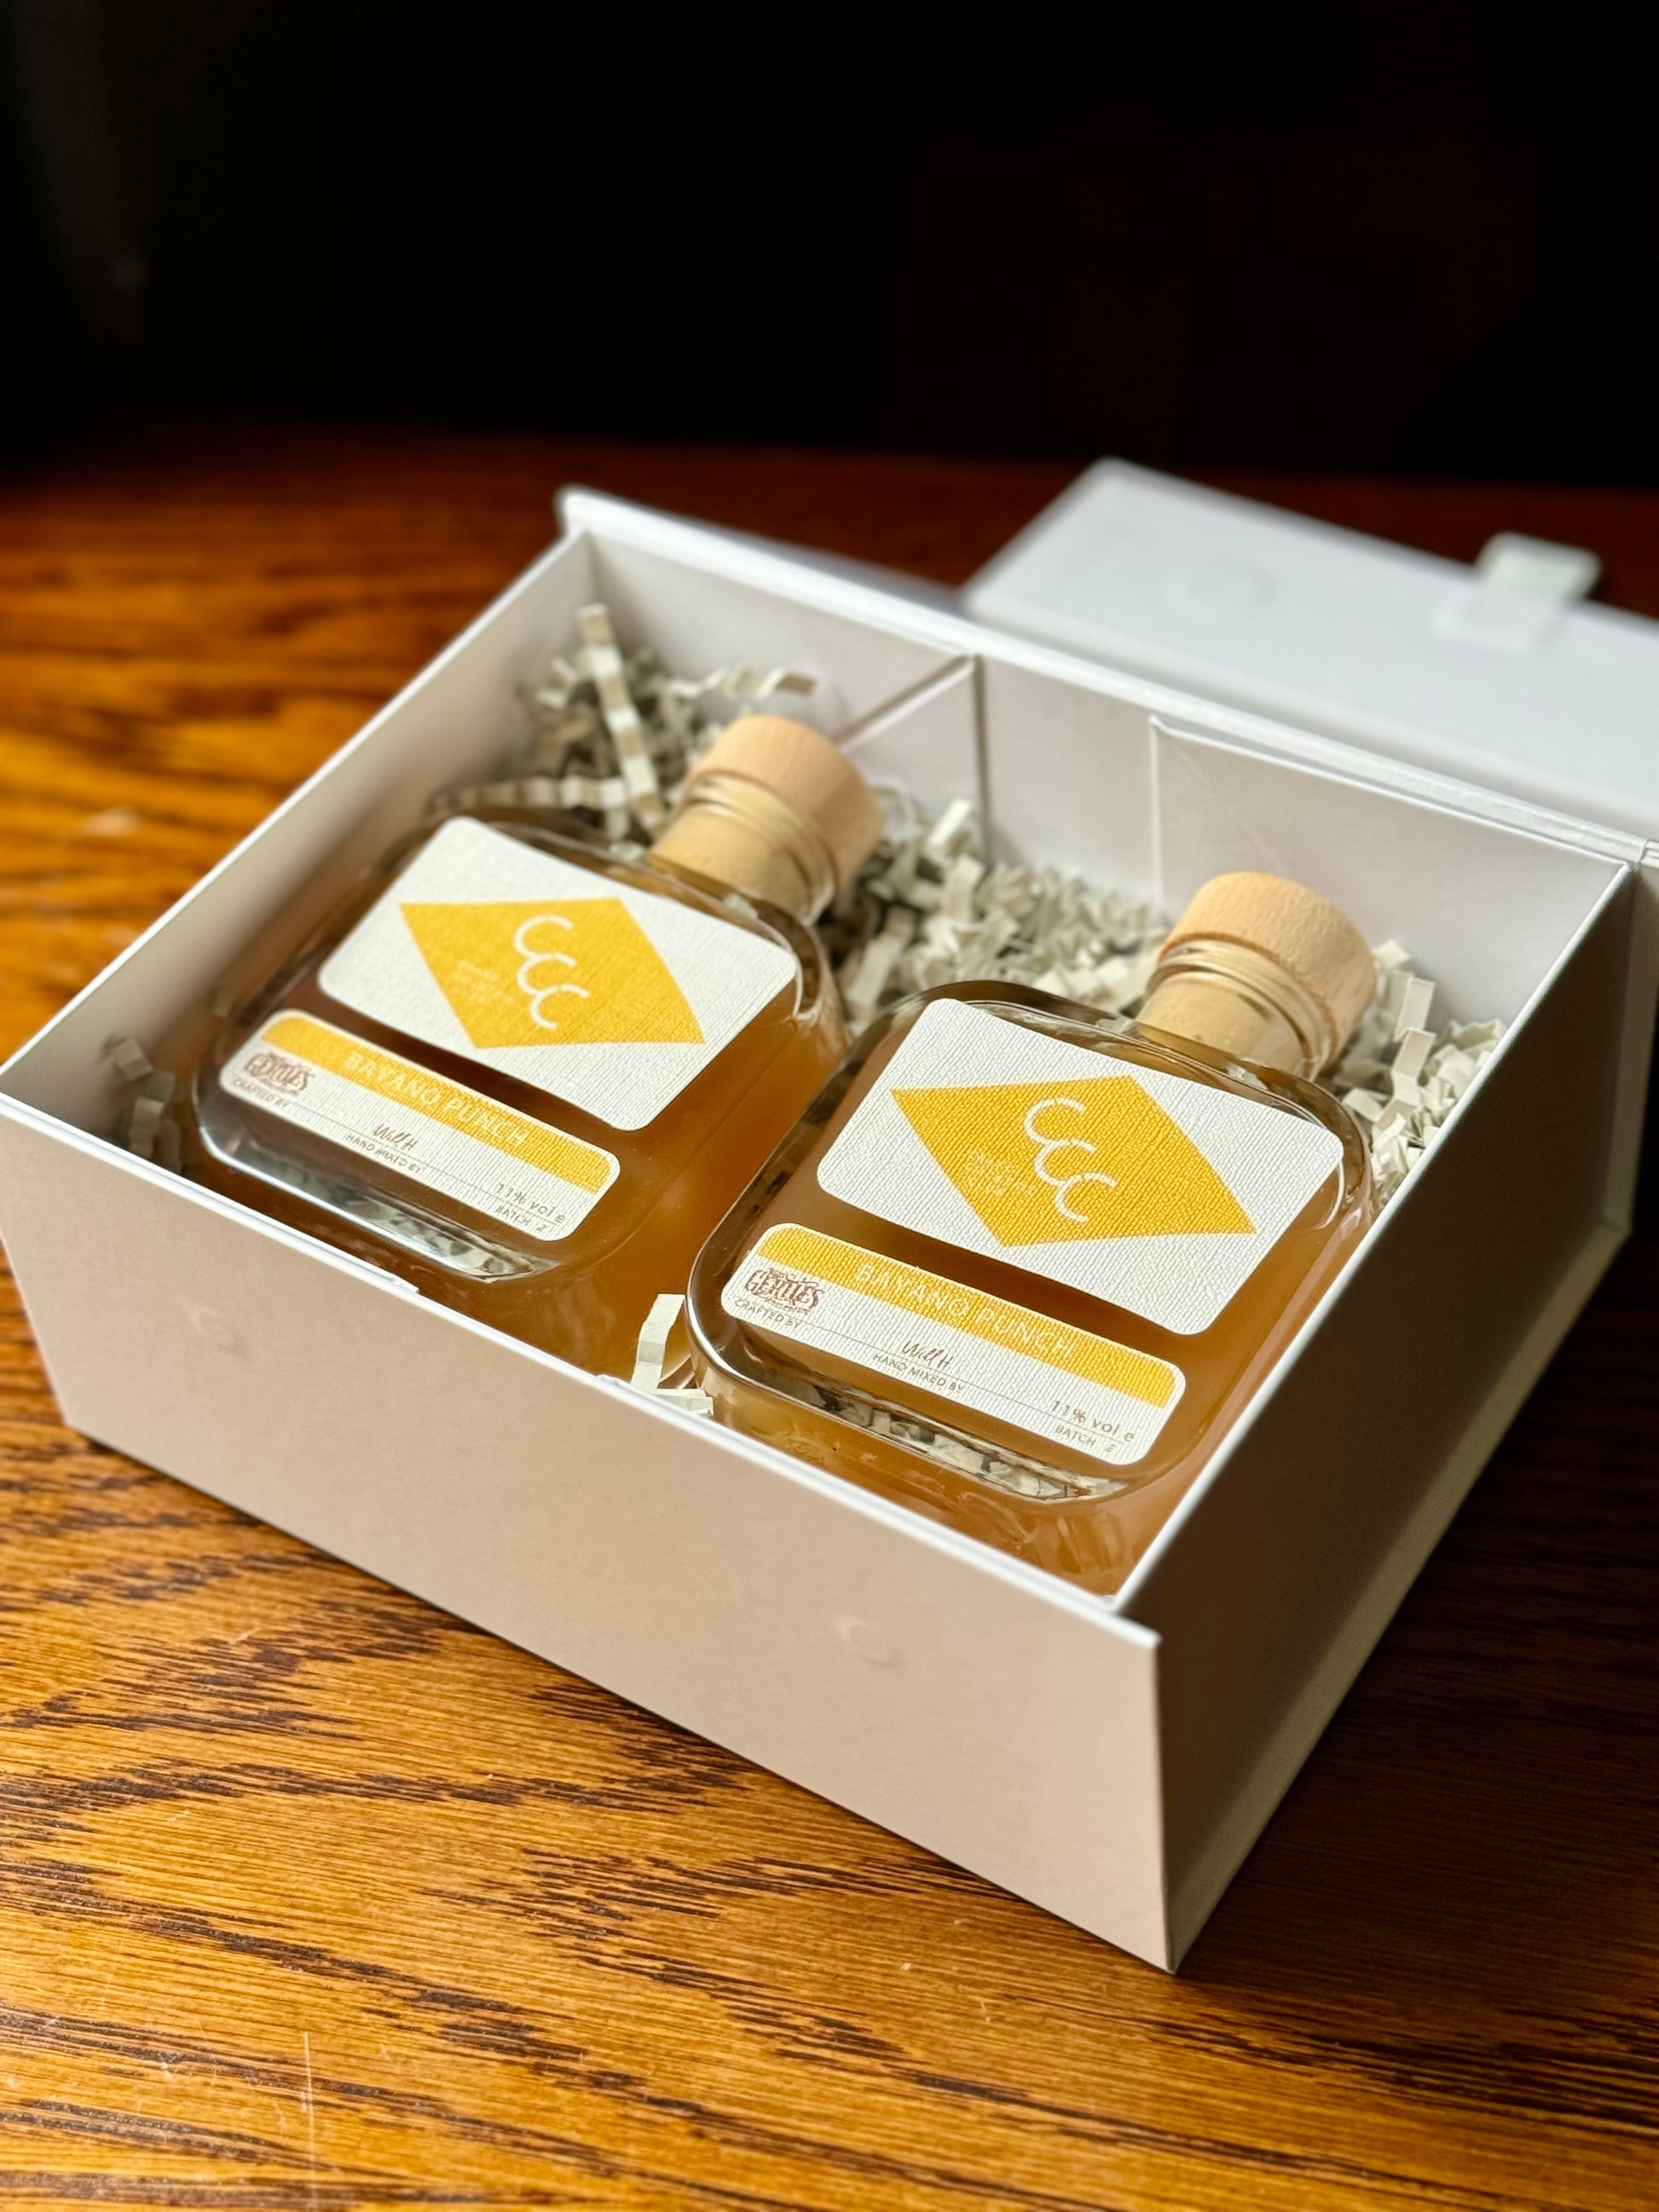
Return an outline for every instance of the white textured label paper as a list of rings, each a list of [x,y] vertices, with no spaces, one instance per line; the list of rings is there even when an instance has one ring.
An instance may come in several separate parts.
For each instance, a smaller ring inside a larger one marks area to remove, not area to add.
[[[1279,1237],[1340,1169],[1343,1147],[1335,1132],[1310,1119],[1203,1084],[1089,1050],[961,1001],[942,1000],[927,1006],[819,1164],[818,1182],[835,1198],[919,1232],[1068,1285],[1182,1334],[1207,1328]]]
[[[227,1062],[220,1080],[229,1093],[543,1242],[557,1242],[575,1229],[616,1180],[619,1164],[612,1155],[309,1016],[285,1012],[274,1017]]]
[[[332,1000],[405,1035],[487,1065],[626,1130],[651,1122],[796,975],[794,958],[781,945],[663,896],[642,891],[465,817],[439,830],[324,963],[318,981]]]
[[[947,1279],[793,1224],[769,1228],[725,1285],[722,1305],[732,1317],[860,1365],[1112,1465],[1126,1465],[1146,1456],[1182,1392],[1184,1379],[1176,1366]]]

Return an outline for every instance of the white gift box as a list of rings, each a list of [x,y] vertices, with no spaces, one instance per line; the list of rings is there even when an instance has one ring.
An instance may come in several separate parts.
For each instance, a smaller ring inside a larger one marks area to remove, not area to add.
[[[1172,1966],[1197,1931],[1625,1231],[1639,1136],[1659,951],[1640,828],[1601,826],[1346,744],[1005,635],[803,560],[586,495],[571,496],[564,538],[343,750],[14,1059],[0,1080],[0,1226],[64,1415],[76,1427],[668,1716],[1153,1961]],[[933,803],[977,793],[1004,853],[1064,864],[1174,908],[1218,869],[1260,866],[1313,881],[1373,936],[1401,935],[1442,988],[1439,1018],[1502,1017],[1510,1027],[1476,1085],[1117,1598],[1097,1599],[762,1445],[574,1369],[421,1297],[397,1279],[132,1156],[110,1140],[120,1100],[105,1047],[124,1035],[155,1045],[209,995],[241,947],[327,902],[422,812],[432,789],[483,772],[518,732],[515,687],[571,640],[579,605],[605,599],[625,642],[649,641],[682,669],[739,657],[811,670],[822,681],[805,714]]]

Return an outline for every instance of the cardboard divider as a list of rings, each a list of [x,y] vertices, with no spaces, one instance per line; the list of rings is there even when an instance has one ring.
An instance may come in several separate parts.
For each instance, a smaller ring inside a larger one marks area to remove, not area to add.
[[[1157,896],[1154,799],[1146,704],[1133,687],[1078,687],[1057,672],[1049,672],[989,650],[981,655],[981,694],[991,811],[997,829],[999,856],[1029,865],[1047,863],[1081,873],[1094,882],[1141,896]]]
[[[969,660],[954,662],[922,691],[907,696],[895,709],[866,719],[847,739],[847,752],[873,785],[901,787],[922,805],[941,811],[958,795],[972,798],[986,820],[989,811],[981,742],[976,665]]]

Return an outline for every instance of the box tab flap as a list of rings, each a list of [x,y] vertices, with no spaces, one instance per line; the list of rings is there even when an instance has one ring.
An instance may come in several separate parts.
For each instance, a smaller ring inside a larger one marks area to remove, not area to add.
[[[1469,568],[1110,460],[1088,471],[967,586],[963,605],[975,619],[1462,777],[1595,822],[1659,836],[1659,623],[1613,609],[1578,604],[1599,570],[1593,554],[1505,532]]]

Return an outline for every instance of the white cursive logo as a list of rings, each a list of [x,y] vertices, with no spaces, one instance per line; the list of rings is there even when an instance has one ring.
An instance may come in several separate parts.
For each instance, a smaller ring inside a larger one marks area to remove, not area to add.
[[[574,927],[568,918],[553,913],[532,917],[521,924],[513,938],[513,947],[522,957],[514,981],[530,1000],[528,1010],[532,1022],[550,1031],[557,1031],[559,1021],[544,1011],[547,1001],[562,994],[586,1000],[591,994],[579,984],[564,981],[538,986],[534,980],[535,971],[553,963],[572,970],[579,964],[571,954],[560,951],[537,951],[526,940],[529,933],[544,924],[568,931]]]
[[[1086,1110],[1080,1101],[1059,1096],[1036,1102],[1028,1111],[1022,1124],[1025,1135],[1038,1147],[1032,1169],[1037,1178],[1053,1188],[1055,1210],[1069,1220],[1087,1225],[1089,1216],[1068,1202],[1068,1194],[1083,1183],[1095,1182],[1117,1188],[1117,1179],[1101,1171],[1082,1170],[1065,1176],[1054,1172],[1050,1164],[1056,1155],[1074,1148],[1092,1158],[1098,1148],[1089,1140],[1075,1137],[1047,1136],[1035,1125],[1037,1116],[1052,1109],[1062,1109],[1082,1115]]]

